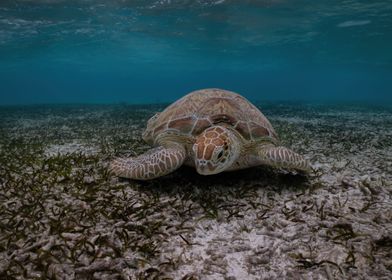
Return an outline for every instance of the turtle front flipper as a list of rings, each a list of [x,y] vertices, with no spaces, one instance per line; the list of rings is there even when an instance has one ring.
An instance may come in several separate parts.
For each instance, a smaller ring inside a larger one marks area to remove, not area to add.
[[[119,158],[112,161],[109,168],[111,172],[120,177],[128,178],[138,180],[148,180],[163,176],[174,171],[182,165],[185,159],[186,155],[185,149],[181,144],[172,143],[171,144],[157,147],[148,151],[147,152],[136,157],[128,158]]]
[[[269,165],[275,167],[282,168],[293,169],[301,171],[308,172],[311,170],[309,162],[302,156],[287,148],[282,146],[277,147],[271,146],[263,147],[258,151],[258,155],[261,162],[263,164]]]

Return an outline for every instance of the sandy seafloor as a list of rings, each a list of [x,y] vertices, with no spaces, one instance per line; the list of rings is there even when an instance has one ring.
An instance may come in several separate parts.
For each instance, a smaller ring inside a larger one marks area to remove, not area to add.
[[[58,279],[392,279],[392,110],[349,106],[331,106],[270,103],[262,105],[262,110],[272,123],[284,144],[305,155],[312,163],[315,172],[307,177],[261,167],[213,176],[199,176],[193,169],[185,167],[170,175],[153,181],[141,182],[119,179],[107,173],[106,167],[110,159],[116,156],[130,156],[143,152],[149,148],[141,139],[141,133],[149,117],[163,106],[102,105],[0,107],[0,279],[52,278]]]

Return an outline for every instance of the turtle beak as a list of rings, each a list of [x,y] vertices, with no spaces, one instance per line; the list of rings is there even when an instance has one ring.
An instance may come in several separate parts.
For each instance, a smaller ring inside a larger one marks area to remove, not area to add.
[[[202,175],[211,175],[216,174],[221,172],[221,171],[214,167],[210,162],[203,160],[196,160],[195,162],[195,166],[198,173]]]
[[[208,171],[207,170],[206,165],[199,165],[201,166],[197,166],[196,169],[199,174],[204,175],[208,175]]]
[[[195,166],[198,173],[202,175],[208,175],[206,174],[207,172],[207,162],[205,160],[201,160],[197,159],[195,161]]]

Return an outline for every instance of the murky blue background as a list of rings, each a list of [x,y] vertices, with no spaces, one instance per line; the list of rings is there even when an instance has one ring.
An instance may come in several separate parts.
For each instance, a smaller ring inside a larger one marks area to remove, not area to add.
[[[119,102],[138,103],[151,103],[171,101],[192,90],[208,87],[219,87],[236,91],[253,100],[284,100],[365,102],[388,104],[392,101],[392,1],[317,1],[281,0],[247,1],[170,1],[36,0],[0,0],[0,104],[63,103],[115,103]]]

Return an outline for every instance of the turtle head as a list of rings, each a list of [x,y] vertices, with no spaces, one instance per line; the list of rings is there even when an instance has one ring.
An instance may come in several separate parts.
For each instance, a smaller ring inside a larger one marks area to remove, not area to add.
[[[207,129],[197,137],[195,144],[193,146],[193,150],[195,157],[195,166],[199,174],[206,175],[216,174],[229,169],[238,158],[240,153],[240,141],[234,132],[222,126],[214,126]]]

